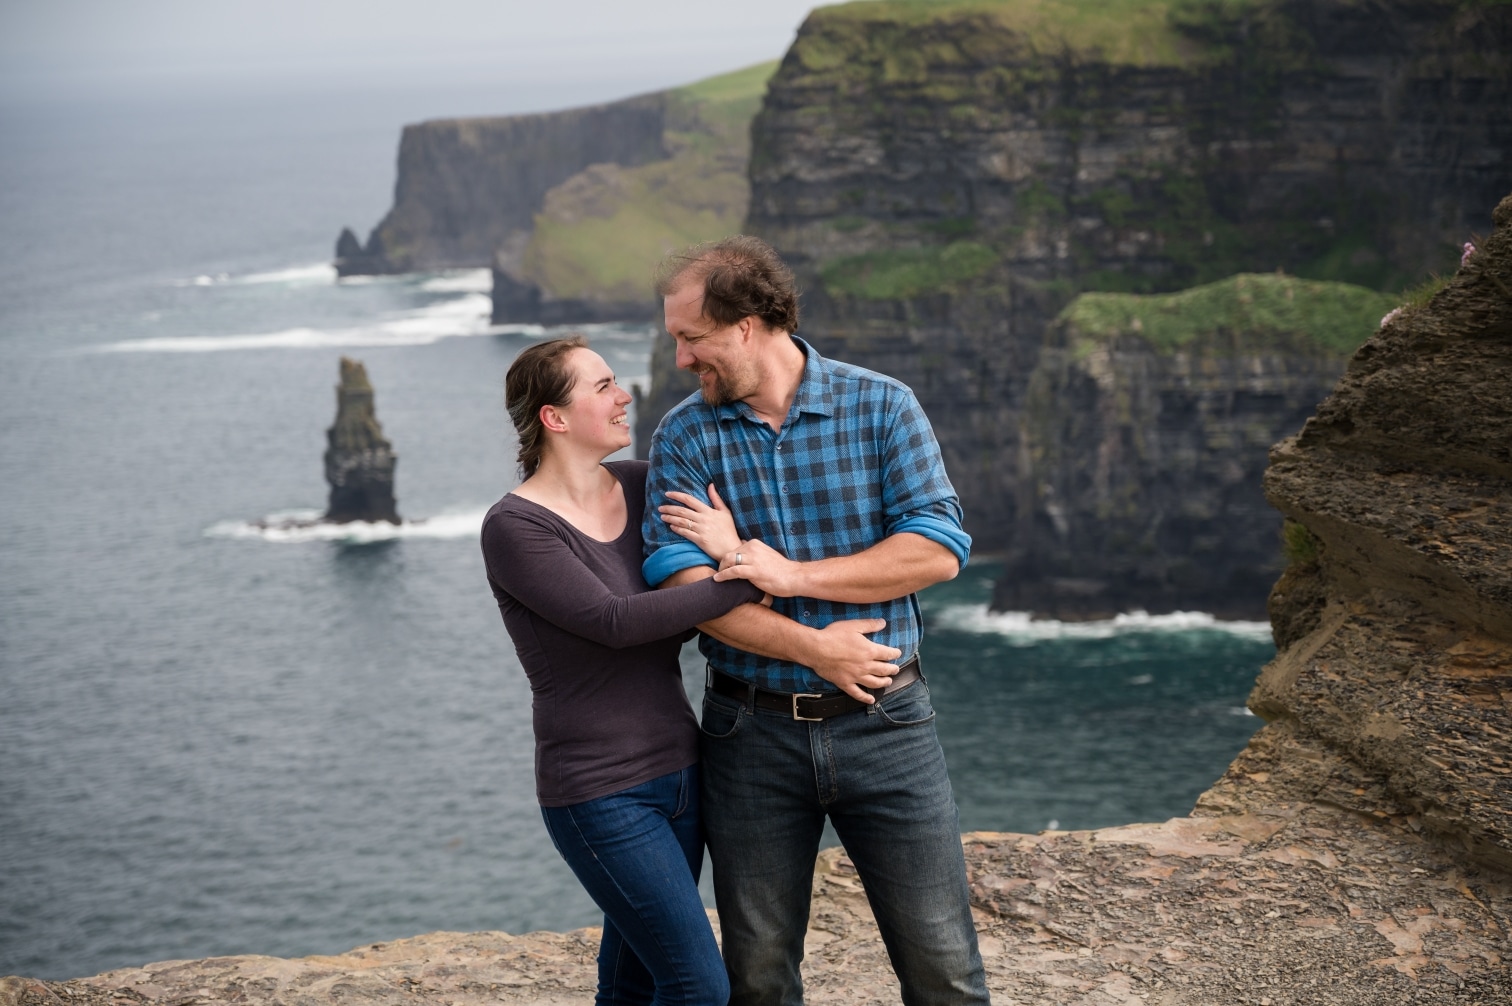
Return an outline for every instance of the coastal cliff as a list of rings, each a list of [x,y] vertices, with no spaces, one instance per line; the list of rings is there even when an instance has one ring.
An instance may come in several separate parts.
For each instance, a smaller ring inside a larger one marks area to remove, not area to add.
[[[1397,291],[1453,264],[1461,241],[1491,226],[1486,213],[1512,182],[1512,6],[1443,0],[1096,3],[1066,0],[1011,4],[876,2],[821,8],[809,16],[773,79],[752,128],[750,231],[767,239],[793,264],[803,287],[803,333],[822,353],[894,375],[912,387],[932,419],[979,550],[1010,553],[1028,546],[1019,535],[1046,516],[1019,512],[1039,491],[1019,480],[1030,427],[1044,424],[1024,412],[1052,320],[1082,291],[1171,292],[1246,272],[1271,272]],[[668,345],[659,345],[636,425],[640,445],[689,386],[675,377]],[[1330,383],[1310,358],[1272,367],[1271,387],[1291,403],[1267,422],[1267,437]],[[1273,534],[1274,517],[1250,505],[1229,529],[1244,553],[1228,556],[1222,540],[1207,557],[1234,566],[1250,564],[1251,543]],[[1214,451],[1202,479],[1221,483],[1236,460]],[[1061,601],[1042,592],[1020,602],[1033,610],[1053,610]],[[1142,607],[1139,596],[1107,594],[1104,602]],[[1113,553],[1127,567],[1141,560],[1126,550]],[[1245,378],[1235,372],[1231,394],[1243,395]],[[1248,607],[1263,604],[1264,591],[1254,586]],[[1052,570],[1040,582],[1078,577]]]
[[[1016,547],[1007,558],[991,606],[1066,620],[1109,618],[1134,605],[1152,613],[1200,609],[1224,618],[1264,619],[1266,595],[1282,569],[1281,517],[1267,504],[1260,485],[1271,444],[1297,431],[1342,374],[1348,357],[1394,305],[1396,298],[1346,284],[1310,281],[1274,274],[1245,274],[1170,295],[1082,294],[1049,327],[1023,401],[1017,470]]]
[[[336,263],[340,275],[486,266],[493,268],[493,321],[549,324],[651,319],[658,309],[649,289],[650,266],[673,249],[738,230],[747,210],[749,126],[775,64],[762,64],[682,87],[599,106],[532,115],[434,121],[406,127],[401,138],[395,204],[364,244],[348,229],[337,240]]]

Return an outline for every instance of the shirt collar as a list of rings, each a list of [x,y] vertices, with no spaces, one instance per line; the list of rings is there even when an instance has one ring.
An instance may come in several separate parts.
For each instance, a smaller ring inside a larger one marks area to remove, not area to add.
[[[805,355],[805,365],[789,416],[795,412],[826,416],[831,416],[834,411],[834,395],[827,361],[804,340],[796,335],[791,335],[792,340]],[[721,420],[730,420],[742,417],[766,425],[744,401],[725,404],[715,408],[716,416]]]

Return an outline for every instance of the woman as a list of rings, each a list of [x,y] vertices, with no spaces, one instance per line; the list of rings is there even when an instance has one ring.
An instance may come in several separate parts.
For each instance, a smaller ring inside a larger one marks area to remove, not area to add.
[[[764,597],[761,590],[744,581],[698,583],[653,592],[641,578],[641,528],[646,472],[644,461],[602,462],[632,441],[625,406],[631,401],[602,358],[576,337],[538,344],[521,352],[506,376],[506,403],[520,441],[518,458],[525,481],[491,508],[483,523],[482,542],[489,582],[532,687],[537,798],[553,842],[605,915],[596,1003],[724,1005],[729,995],[728,980],[697,889],[703,854],[697,769],[698,726],[683,690],[678,653],[692,626]],[[739,545],[732,521],[721,534],[716,516],[707,538],[725,553]]]

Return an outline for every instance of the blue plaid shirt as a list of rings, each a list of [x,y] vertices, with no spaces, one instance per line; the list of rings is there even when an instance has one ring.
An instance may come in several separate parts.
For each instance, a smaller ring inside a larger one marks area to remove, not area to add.
[[[962,529],[960,503],[946,474],[932,428],[911,390],[896,379],[821,357],[801,339],[793,338],[807,358],[793,404],[780,430],[775,432],[743,402],[711,407],[696,392],[666,415],[656,430],[651,447],[643,535],[645,546],[644,579],[654,586],[681,569],[718,565],[695,545],[666,528],[656,511],[673,489],[707,500],[706,486],[712,482],[732,512],[741,538],[758,538],[787,557],[800,562],[854,554],[900,532],[915,532],[947,546],[965,566],[971,539]],[[856,605],[802,597],[774,599],[773,610],[817,629],[843,619],[886,618],[887,627],[869,638],[901,649],[904,662],[917,652],[923,626],[915,595],[886,602]],[[704,634],[699,646],[714,668],[767,689],[784,692],[833,692],[838,690],[807,667],[738,650]]]

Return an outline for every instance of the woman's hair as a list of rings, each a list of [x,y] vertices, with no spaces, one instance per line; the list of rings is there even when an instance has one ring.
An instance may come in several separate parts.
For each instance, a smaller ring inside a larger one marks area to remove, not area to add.
[[[793,274],[773,248],[761,239],[746,235],[737,235],[725,239],[693,246],[664,260],[656,272],[655,287],[657,296],[666,297],[691,282],[700,282],[704,288],[702,314],[720,327],[732,325],[746,317],[755,316],[773,331],[797,332],[799,315],[798,294]]]
[[[543,406],[565,407],[569,402],[575,378],[564,362],[572,350],[588,347],[581,335],[535,344],[522,351],[511,365],[505,379],[505,402],[511,420],[518,434],[519,444],[517,459],[523,479],[531,478],[539,465],[544,444],[544,429],[539,415]]]

